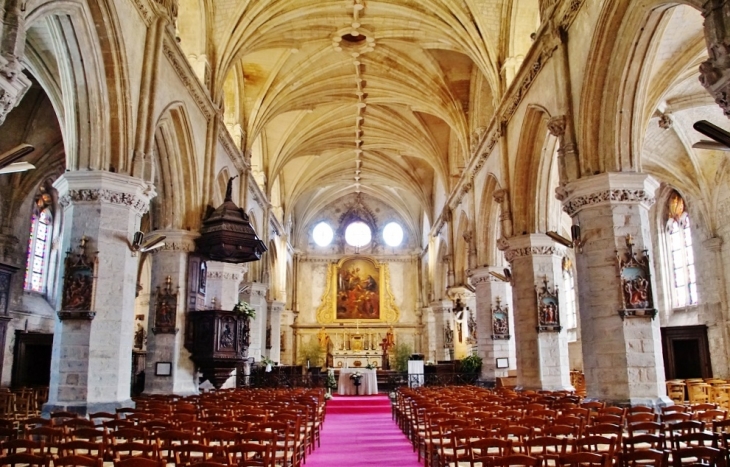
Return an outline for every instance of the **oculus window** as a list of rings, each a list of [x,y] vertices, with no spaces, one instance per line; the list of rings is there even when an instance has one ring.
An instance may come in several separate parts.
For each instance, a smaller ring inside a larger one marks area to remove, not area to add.
[[[396,247],[402,244],[403,238],[403,229],[397,222],[392,222],[387,224],[383,230],[383,239],[388,246]]]
[[[345,240],[350,246],[357,247],[361,247],[367,245],[372,240],[372,235],[370,227],[362,221],[357,221],[348,225],[345,231]]]
[[[313,239],[318,246],[322,247],[327,246],[332,242],[334,235],[333,229],[325,222],[321,222],[316,225],[313,231]]]

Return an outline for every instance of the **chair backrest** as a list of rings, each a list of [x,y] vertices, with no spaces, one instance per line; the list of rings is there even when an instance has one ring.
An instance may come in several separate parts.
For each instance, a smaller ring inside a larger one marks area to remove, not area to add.
[[[0,457],[0,466],[10,465],[11,467],[19,464],[30,467],[49,467],[49,458],[45,456],[36,455],[24,453],[17,453]]]
[[[104,454],[104,445],[101,443],[90,442],[85,440],[73,440],[60,444],[58,447],[58,451],[61,456],[67,456],[80,455],[95,458],[102,458]]]
[[[664,427],[661,423],[655,422],[650,422],[646,421],[644,422],[630,423],[627,428],[630,437],[639,434],[664,434]]]
[[[117,467],[166,467],[164,461],[162,460],[145,458],[141,457],[129,457],[129,458],[118,460],[114,460],[114,466]]]
[[[719,448],[718,437],[716,433],[700,432],[690,432],[692,433],[680,434],[675,436],[671,439],[672,449],[679,449],[685,447],[702,446],[706,446],[715,448]]]
[[[669,451],[650,449],[645,450],[636,450],[632,452],[624,452],[620,457],[620,465],[623,467],[664,467],[668,465],[668,459]]]
[[[721,464],[723,460],[721,450],[710,447],[701,446],[697,447],[691,447],[676,449],[672,449],[671,454],[674,467],[682,467],[698,465],[706,465],[713,466]],[[686,462],[687,459],[694,460],[694,462]]]
[[[578,452],[562,455],[557,460],[556,466],[565,466],[588,467],[592,466],[599,467],[610,467],[612,464],[612,459],[607,454],[603,454],[587,452]]]
[[[643,450],[648,449],[663,450],[665,447],[665,437],[661,434],[652,434],[644,433],[622,438],[622,452],[632,452],[636,450]]]
[[[91,457],[80,455],[65,455],[53,458],[53,467],[103,467],[103,459],[100,457]]]
[[[229,464],[241,467],[269,467],[271,464],[271,455],[272,447],[268,445],[253,443],[241,443],[232,445],[226,448]]]
[[[493,467],[514,466],[537,467],[542,466],[542,459],[526,455],[518,454],[513,454],[508,456],[498,457],[491,460],[491,464]]]

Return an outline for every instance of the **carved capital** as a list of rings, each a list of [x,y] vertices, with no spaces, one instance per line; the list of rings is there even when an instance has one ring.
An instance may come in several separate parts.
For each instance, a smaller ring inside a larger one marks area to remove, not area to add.
[[[0,74],[0,125],[4,123],[5,119],[11,110],[20,102],[31,85],[30,80],[22,73],[15,73],[8,68],[13,62],[9,62],[2,70]]]
[[[556,137],[560,137],[564,136],[566,129],[567,120],[565,115],[561,115],[554,117],[550,118],[547,125],[549,131],[552,135]]]
[[[572,217],[580,210],[587,206],[609,203],[641,203],[651,207],[655,202],[655,198],[651,196],[644,190],[622,189],[617,189],[613,190],[608,190],[574,197],[564,204],[563,210]]]
[[[60,198],[60,205],[65,208],[71,204],[80,203],[92,203],[96,202],[114,204],[128,207],[136,211],[141,215],[145,214],[149,207],[149,203],[148,199],[142,199],[133,194],[114,191],[106,189],[80,189],[76,190],[70,190]]]
[[[174,23],[177,18],[178,14],[178,0],[154,0],[154,3],[157,8],[159,12],[166,16],[170,21]]]

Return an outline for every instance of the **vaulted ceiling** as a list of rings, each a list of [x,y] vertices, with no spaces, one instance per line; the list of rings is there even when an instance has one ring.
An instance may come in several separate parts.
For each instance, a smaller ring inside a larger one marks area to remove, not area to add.
[[[411,229],[418,231],[425,215],[432,220],[439,199],[443,200],[468,160],[470,134],[488,123],[496,102],[505,86],[499,71],[508,54],[524,54],[538,25],[537,0],[518,1],[498,0],[217,0],[208,2],[205,12],[209,29],[208,56],[213,94],[224,105],[226,124],[232,129],[240,124],[245,150],[251,155],[253,168],[275,206],[280,206],[283,217],[295,217],[298,225],[308,224],[326,205],[358,192],[391,205]],[[194,35],[193,23],[201,18],[191,14],[183,0],[179,27],[182,47],[191,55],[200,42],[185,39]],[[516,31],[522,39],[509,41],[510,31]]]

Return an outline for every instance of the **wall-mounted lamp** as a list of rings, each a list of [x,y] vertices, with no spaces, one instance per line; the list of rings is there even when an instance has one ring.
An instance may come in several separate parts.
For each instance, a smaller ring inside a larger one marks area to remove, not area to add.
[[[554,241],[568,248],[574,248],[578,253],[582,253],[582,248],[585,242],[581,238],[581,233],[579,225],[571,225],[571,239],[566,238],[555,231],[549,231],[545,234],[549,237]]]
[[[140,231],[134,232],[134,236],[130,247],[135,257],[137,252],[141,252],[143,253],[151,251],[164,246],[165,242],[166,236],[162,235],[156,235],[146,238],[144,233]]]
[[[503,282],[510,282],[508,278],[504,275],[496,272],[494,271],[490,271],[489,274],[494,277]]]

